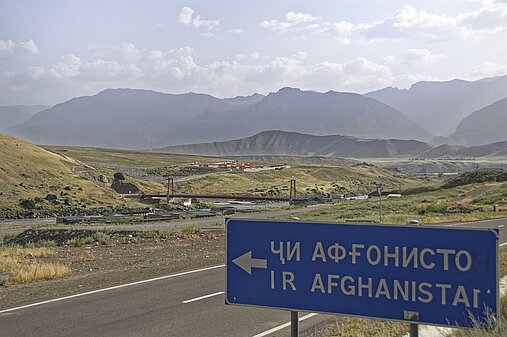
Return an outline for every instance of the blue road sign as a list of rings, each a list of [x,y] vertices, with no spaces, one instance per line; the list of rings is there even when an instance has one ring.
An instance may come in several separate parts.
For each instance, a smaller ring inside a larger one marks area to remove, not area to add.
[[[488,313],[495,315],[498,311],[498,276],[497,271],[498,231],[491,229],[467,229],[414,226],[396,226],[361,224],[335,224],[228,219],[226,224],[227,240],[226,303],[306,311],[332,313],[438,325],[470,326],[472,317],[484,322]]]

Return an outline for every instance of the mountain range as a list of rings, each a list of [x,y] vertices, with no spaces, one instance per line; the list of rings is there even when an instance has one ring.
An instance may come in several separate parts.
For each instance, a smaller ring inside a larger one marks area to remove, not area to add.
[[[265,96],[257,94],[247,97],[237,97],[230,99],[220,99],[208,95],[191,93],[176,95],[144,90],[124,89],[110,89],[93,96],[75,98],[38,113],[27,121],[8,129],[8,133],[39,144],[92,146],[126,148],[144,148],[178,144],[228,140],[268,130],[281,129],[319,135],[336,134],[385,139],[390,138],[427,140],[433,136],[400,112],[383,103],[358,94],[334,92],[319,93],[290,88],[285,88]]]
[[[150,148],[174,145],[216,142],[242,138],[265,131],[282,130],[319,136],[328,135],[337,135],[368,139],[391,139],[424,141],[436,145],[446,144],[472,146],[507,140],[507,76],[472,81],[456,80],[440,82],[419,82],[404,90],[390,87],[363,95],[352,93],[330,91],[322,93],[291,88],[283,88],[266,96],[259,94],[222,99],[204,94],[189,93],[183,94],[169,94],[147,90],[129,89],[107,89],[95,95],[75,98],[50,108],[40,107],[23,107],[23,109],[44,109],[30,117],[18,107],[8,107],[9,114],[0,109],[0,123],[11,115],[19,119],[3,123],[7,125],[16,124],[8,128],[5,132],[39,144],[89,146],[116,148]]]
[[[333,135],[319,136],[283,131],[268,131],[259,133],[253,136],[229,141],[170,146],[154,150],[164,152],[201,155],[210,155],[223,157],[230,156],[263,156],[268,155],[325,157],[342,158],[382,158],[405,157],[432,158],[463,158],[478,157],[507,156],[507,141],[480,146],[471,147],[442,145],[437,147],[420,141],[410,140],[395,140],[365,139],[348,136]]]
[[[399,89],[391,87],[365,94],[402,112],[434,135],[446,137],[452,134],[464,118],[476,111],[507,97],[507,76],[501,76],[472,81],[468,81],[457,79],[439,82],[435,81],[425,81],[417,82],[408,89]],[[505,123],[503,128],[507,127]]]

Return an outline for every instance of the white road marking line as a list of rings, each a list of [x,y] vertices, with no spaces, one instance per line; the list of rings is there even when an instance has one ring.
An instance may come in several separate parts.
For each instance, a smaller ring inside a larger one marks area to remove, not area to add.
[[[204,299],[220,295],[226,293],[222,291],[211,294],[207,295],[206,295],[191,299],[183,301],[181,302],[185,304],[186,304],[190,303]]]
[[[290,326],[292,324],[289,322],[279,326],[266,331],[259,334],[252,336],[255,337],[263,337],[268,335],[272,333],[280,330]],[[315,316],[318,314],[314,313],[311,313],[309,314],[304,316],[300,318],[299,317],[299,321],[302,321]]]
[[[168,279],[191,274],[206,271],[215,269],[225,267],[225,264],[220,265],[189,271],[164,276],[146,280],[139,281],[131,283],[121,285],[105,288],[87,292],[58,298],[40,302],[21,306],[0,311],[0,314],[14,311],[26,308],[64,300],[93,294],[108,291],[127,287],[142,284],[160,280]]]
[[[500,228],[503,228],[505,226],[503,225],[500,225],[496,227]]]
[[[444,226],[446,227],[453,227],[468,224],[466,223],[455,223],[453,224],[448,224]],[[437,223],[436,225],[438,225]]]
[[[507,245],[507,242],[503,243],[498,246],[501,247]]]

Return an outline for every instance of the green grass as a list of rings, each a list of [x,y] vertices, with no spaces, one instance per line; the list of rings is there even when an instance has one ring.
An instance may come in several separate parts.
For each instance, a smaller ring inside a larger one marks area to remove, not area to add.
[[[179,237],[182,234],[176,230],[149,230],[141,233],[141,236],[145,238],[152,239],[171,239]]]
[[[306,164],[282,170],[265,171],[250,173],[226,173],[209,175],[198,179],[178,184],[178,191],[185,193],[205,193],[211,191],[218,193],[230,193],[264,195],[289,195],[290,178],[294,178],[297,182],[297,190],[299,195],[315,195],[357,193],[368,193],[374,190],[376,182],[382,182],[387,190],[396,190],[434,183],[431,179],[399,174],[376,167],[362,166],[351,167],[327,165],[312,165]]]
[[[100,245],[107,245],[110,241],[110,235],[104,232],[98,232],[94,234],[95,235],[85,237],[77,236],[70,239],[65,243],[69,246],[78,247],[80,247],[84,245],[89,245],[95,243],[99,244]]]
[[[503,337],[507,336],[507,296],[504,296],[500,302],[500,316],[497,322],[493,317],[484,324],[476,323],[474,329],[459,330],[452,334],[453,337]]]
[[[110,236],[107,234],[103,232],[97,232],[97,233],[93,235],[93,239],[95,243],[96,242],[100,245],[104,245],[108,244],[110,240]]]
[[[290,179],[296,178],[298,191],[302,194],[310,195],[330,193],[334,194],[349,193],[366,193],[373,190],[376,182],[382,182],[388,189],[393,190],[422,187],[434,184],[436,180],[432,178],[418,177],[393,172],[369,165],[340,166],[329,164],[315,164],[291,163],[291,169],[250,173],[215,173],[189,181],[177,183],[177,192],[188,193],[227,193],[271,195],[288,195]],[[122,165],[140,168],[152,174],[161,176],[172,175],[178,176],[184,167],[194,162],[217,162],[224,158],[174,154],[108,149],[77,147],[47,146],[46,149],[56,153],[74,158],[87,163],[98,163]],[[275,162],[255,161],[264,164],[275,164]],[[151,189],[160,189],[160,186],[151,186]]]
[[[215,157],[210,157],[189,155],[175,154],[156,152],[146,152],[130,150],[108,149],[101,148],[83,147],[55,146],[45,146],[44,148],[50,151],[74,158],[83,162],[93,162],[149,168],[164,167],[170,165],[187,165],[194,162],[213,162],[223,160]]]
[[[470,197],[470,193],[476,190],[481,185],[468,185],[470,186],[435,191],[412,195],[404,195],[400,198],[382,198],[382,223],[405,224],[412,219],[416,219],[423,223],[435,223],[453,221],[469,221],[503,217],[507,216],[507,207],[500,207],[500,212],[493,212],[491,205],[481,201],[482,193],[476,197]],[[349,201],[341,201],[329,208],[307,212],[297,215],[303,220],[341,222],[346,221],[379,221],[379,198],[375,197],[367,200]],[[487,193],[497,193],[505,188],[504,184],[499,184]]]
[[[503,205],[507,205],[507,183],[502,183],[504,184],[499,185],[496,189],[487,191],[481,196],[480,197],[475,199],[474,203],[490,205],[496,204]]]

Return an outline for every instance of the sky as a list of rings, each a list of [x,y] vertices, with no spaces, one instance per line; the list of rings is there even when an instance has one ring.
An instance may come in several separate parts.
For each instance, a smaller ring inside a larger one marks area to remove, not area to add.
[[[416,1],[378,0],[251,0],[202,0],[198,1],[160,0],[73,0],[0,0],[0,105],[37,104],[53,105],[78,96],[93,95],[107,88],[140,88],[172,93],[198,92],[220,97],[269,93],[287,86],[323,92],[330,90],[363,93],[389,86],[405,88],[420,80],[448,80],[456,78],[471,80],[507,74],[507,0]]]

